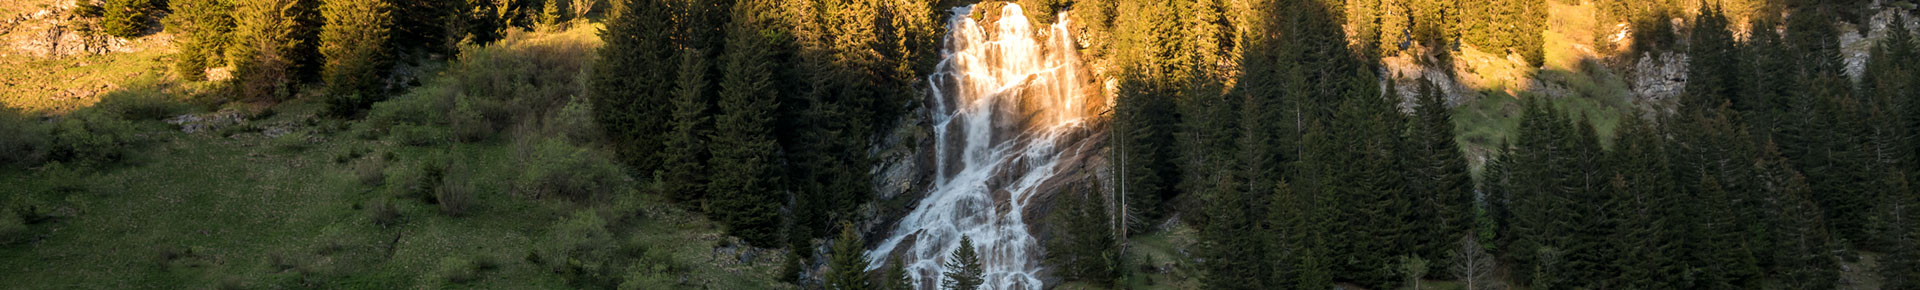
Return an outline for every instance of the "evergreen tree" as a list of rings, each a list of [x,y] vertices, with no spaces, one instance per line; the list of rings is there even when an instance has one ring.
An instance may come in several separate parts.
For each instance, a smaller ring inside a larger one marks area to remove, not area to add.
[[[1415,119],[1409,132],[1410,176],[1414,177],[1409,188],[1417,200],[1415,212],[1420,213],[1412,222],[1428,223],[1420,226],[1418,255],[1439,261],[1447,250],[1459,248],[1451,244],[1458,241],[1455,237],[1470,233],[1473,227],[1473,213],[1474,199],[1471,179],[1466,162],[1455,142],[1454,126],[1450,111],[1441,93],[1431,81],[1422,80],[1420,86],[1420,98],[1415,109]]]
[[[1101,285],[1112,285],[1120,269],[1120,250],[1122,246],[1116,236],[1112,213],[1108,209],[1109,199],[1101,197],[1106,193],[1096,181],[1090,181],[1080,191],[1061,193],[1065,196],[1057,201],[1061,206],[1053,215],[1059,215],[1052,223],[1062,229],[1048,244],[1048,258],[1059,270],[1063,278]]]
[[[851,222],[841,224],[842,229],[832,249],[832,256],[828,262],[829,271],[825,274],[827,289],[846,290],[859,290],[874,289],[878,286],[869,283],[865,269],[867,257],[864,247],[864,241]]]
[[[778,107],[776,91],[771,85],[772,75],[768,42],[759,32],[766,24],[755,14],[769,4],[759,1],[744,1],[735,7],[733,20],[728,29],[718,113],[715,118],[715,134],[713,138],[711,182],[707,192],[712,194],[712,210],[733,235],[742,237],[751,244],[762,246],[775,245],[780,205],[780,192],[777,188],[779,173],[773,162],[779,148],[772,137],[772,117]]]
[[[1773,239],[1780,243],[1773,255],[1779,266],[1776,275],[1789,283],[1789,287],[1799,289],[1834,289],[1838,282],[1837,262],[1832,254],[1833,244],[1820,209],[1808,198],[1812,193],[1809,186],[1801,175],[1790,167],[1782,155],[1769,144],[1756,164],[1760,169],[1760,179],[1772,196],[1775,204],[1772,214],[1778,216],[1781,222],[1775,225]]]
[[[605,43],[589,81],[588,94],[593,97],[596,120],[607,132],[622,160],[637,172],[650,173],[662,167],[658,154],[664,145],[662,133],[668,131],[667,120],[673,76],[672,71],[660,69],[671,67],[674,50],[671,8],[664,0],[622,0],[600,35]],[[728,38],[746,38],[731,34],[751,34],[751,31],[730,32]],[[756,11],[742,11],[738,13],[759,13]],[[728,54],[733,51],[729,40]],[[749,26],[738,29],[756,29]],[[763,44],[765,40],[752,40]]]
[[[234,32],[234,42],[225,53],[235,67],[233,74],[239,84],[238,90],[243,98],[277,100],[292,96],[292,84],[297,82],[297,62],[293,56],[302,45],[296,33],[299,0],[238,1],[233,15],[236,25]]]
[[[384,0],[328,0],[321,9],[327,23],[322,27],[320,52],[326,57],[323,76],[326,83],[328,111],[337,116],[348,116],[384,98],[387,84],[386,74],[392,64],[387,45],[393,20],[389,15],[390,5]]]
[[[1206,209],[1207,220],[1201,231],[1200,255],[1204,261],[1201,266],[1205,274],[1201,280],[1208,288],[1223,289],[1260,289],[1261,269],[1262,248],[1257,237],[1247,234],[1255,229],[1253,221],[1249,215],[1248,205],[1250,201],[1242,192],[1232,189],[1232,182],[1221,180],[1216,183],[1216,187],[1208,192],[1211,196]]]
[[[664,173],[660,178],[663,190],[677,201],[690,204],[692,208],[706,210],[708,202],[705,189],[707,178],[708,139],[711,134],[711,117],[709,111],[712,102],[706,94],[709,86],[706,79],[707,64],[703,58],[704,53],[696,49],[689,49],[680,53],[680,67],[673,100],[672,131],[667,135],[665,150],[661,155],[663,159]]]
[[[958,248],[953,251],[945,266],[948,271],[944,276],[941,288],[955,290],[973,290],[981,288],[984,282],[983,269],[976,251],[970,238],[963,235]]]
[[[102,23],[103,32],[116,37],[127,38],[132,38],[146,34],[153,20],[151,14],[160,8],[153,0],[105,0],[104,13]]]
[[[902,260],[894,259],[885,267],[882,278],[877,288],[883,290],[913,290],[914,284],[911,276],[905,271]]]
[[[234,3],[224,0],[173,0],[168,2],[171,13],[166,19],[165,24],[167,30],[175,34],[174,42],[179,51],[174,55],[172,67],[176,74],[187,80],[204,80],[206,76],[205,70],[212,67],[221,67],[226,65],[224,54],[227,47],[232,41],[232,32],[235,27],[233,16]]]

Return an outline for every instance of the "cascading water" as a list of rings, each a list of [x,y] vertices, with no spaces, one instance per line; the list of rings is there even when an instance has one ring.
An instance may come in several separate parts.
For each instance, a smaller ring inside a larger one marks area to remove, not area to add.
[[[1107,104],[1083,91],[1086,84],[1064,14],[1046,30],[1036,32],[1020,6],[1008,3],[1000,8],[999,18],[985,25],[970,17],[975,6],[955,8],[948,26],[950,32],[936,73],[928,77],[935,91],[929,104],[933,117],[935,178],[932,189],[909,214],[902,219],[890,237],[873,250],[869,268],[880,268],[889,256],[898,256],[919,289],[936,287],[946,270],[944,264],[963,236],[970,237],[981,256],[987,289],[1040,289],[1039,241],[1029,232],[1025,212],[1048,181],[1065,176],[1062,159],[1086,150],[1066,145],[1086,137],[1084,120],[1096,114],[1096,109]]]

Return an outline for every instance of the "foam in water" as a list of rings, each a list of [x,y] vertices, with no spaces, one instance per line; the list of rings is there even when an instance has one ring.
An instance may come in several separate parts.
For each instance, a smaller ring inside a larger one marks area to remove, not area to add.
[[[942,264],[958,246],[961,235],[970,237],[979,251],[985,271],[985,289],[1039,289],[1043,286],[1037,275],[1041,253],[1037,239],[1030,234],[1023,213],[1042,183],[1062,173],[1054,169],[1063,156],[1057,149],[1085,119],[1094,113],[1082,90],[1082,73],[1064,13],[1046,31],[1036,32],[1019,5],[1009,3],[1002,6],[999,19],[984,26],[970,17],[973,5],[953,9],[941,64],[929,79],[935,92],[930,103],[934,123],[936,176],[933,189],[910,214],[903,218],[891,236],[870,253],[870,270],[882,266],[891,253],[897,253],[918,288],[936,288],[945,269]]]

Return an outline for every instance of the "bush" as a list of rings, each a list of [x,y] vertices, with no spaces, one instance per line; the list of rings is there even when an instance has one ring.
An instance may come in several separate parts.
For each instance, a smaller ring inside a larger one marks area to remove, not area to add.
[[[368,205],[365,210],[368,215],[370,220],[376,225],[384,227],[388,227],[396,225],[400,222],[402,216],[392,199],[383,197],[375,200]]]
[[[70,114],[58,122],[53,133],[54,159],[84,163],[109,163],[121,160],[124,156],[125,148],[136,142],[136,130],[131,122],[120,119],[102,110],[82,110]]]
[[[445,172],[444,166],[431,158],[424,158],[428,160],[419,161],[409,166],[392,169],[389,175],[386,179],[389,191],[393,197],[418,199],[424,202],[432,203],[436,189],[441,182]]]
[[[0,214],[0,245],[5,245],[26,240],[30,234],[29,229],[22,218],[17,215],[11,214]]]
[[[440,261],[438,268],[431,274],[439,281],[456,284],[464,284],[470,282],[479,278],[479,270],[476,263],[460,257],[446,257]]]
[[[455,99],[453,108],[449,113],[449,124],[456,139],[461,142],[473,142],[483,140],[490,137],[497,130],[494,126],[492,121],[485,117],[476,103],[481,101],[473,98],[460,97]]]
[[[385,158],[369,158],[353,165],[353,169],[356,181],[365,186],[379,186],[385,183],[386,177],[385,173],[387,162]]]
[[[444,128],[426,125],[406,124],[402,124],[391,127],[388,137],[390,142],[402,145],[413,146],[425,146],[442,144],[451,138]]]
[[[275,137],[270,142],[272,147],[283,152],[298,152],[306,149],[314,143],[312,135],[304,131],[296,131],[284,133]]]
[[[472,168],[461,162],[455,162],[446,169],[442,179],[434,191],[434,199],[438,204],[442,213],[451,216],[461,216],[472,207],[473,197],[480,187],[479,182],[473,176]]]
[[[184,113],[192,109],[191,105],[172,98],[169,94],[150,88],[139,88],[135,89],[113,92],[102,96],[100,101],[88,110],[100,110],[126,120],[140,121],[161,120],[174,117]]]
[[[519,161],[524,167],[521,175],[516,181],[515,190],[524,195],[541,198],[558,197],[579,201],[600,200],[607,197],[606,193],[624,189],[630,184],[627,176],[611,155],[601,150],[579,147],[556,138],[540,138],[542,139],[521,141]]]
[[[36,165],[45,160],[52,148],[51,128],[46,123],[15,108],[0,106],[0,153],[0,166],[17,166],[24,167]]]
[[[103,9],[103,31],[110,35],[125,38],[132,38],[145,34],[150,27],[152,20],[150,13],[156,10],[157,6],[150,0],[107,0]]]

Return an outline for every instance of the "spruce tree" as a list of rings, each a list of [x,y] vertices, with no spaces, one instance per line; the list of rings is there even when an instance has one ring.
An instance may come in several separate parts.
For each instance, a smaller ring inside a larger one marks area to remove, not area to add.
[[[1059,209],[1050,215],[1056,216],[1051,224],[1058,225],[1061,230],[1049,241],[1047,254],[1051,264],[1055,265],[1063,278],[1100,285],[1111,285],[1118,274],[1121,244],[1115,237],[1117,233],[1112,223],[1114,216],[1108,210],[1109,200],[1102,197],[1105,193],[1098,183],[1090,180],[1082,189],[1061,193],[1065,196],[1058,199]]]
[[[825,275],[827,289],[846,290],[858,290],[875,289],[877,285],[870,284],[865,270],[867,257],[864,247],[864,241],[856,230],[854,224],[849,222],[840,224],[842,229],[832,249],[832,255],[828,263],[829,270]]]
[[[720,110],[715,119],[715,134],[713,138],[711,182],[707,192],[712,194],[712,210],[732,234],[758,246],[776,245],[779,220],[780,192],[777,187],[779,173],[773,162],[779,148],[772,137],[772,118],[778,105],[776,91],[772,86],[771,50],[766,39],[758,32],[766,26],[756,13],[768,5],[760,1],[744,1],[734,7],[734,18],[728,29],[719,103]]]
[[[259,100],[279,100],[293,95],[293,85],[297,80],[297,62],[293,56],[300,47],[301,40],[296,35],[299,0],[264,0],[238,2],[233,15],[236,25],[234,32],[234,42],[225,54],[235,67],[234,72],[241,97]]]
[[[672,87],[673,70],[661,69],[672,67],[674,50],[673,35],[674,29],[668,1],[658,0],[616,1],[615,16],[608,21],[600,36],[605,42],[590,78],[587,92],[594,102],[595,119],[607,132],[622,160],[637,172],[650,173],[662,168],[659,155],[663,146],[663,132],[668,132],[669,101]],[[741,31],[727,34],[745,34],[751,32]]]
[[[706,170],[710,148],[706,145],[712,133],[710,110],[712,101],[706,94],[709,86],[706,79],[708,67],[699,50],[690,49],[680,54],[680,67],[673,100],[672,131],[668,133],[665,146],[666,151],[662,153],[664,172],[659,178],[664,191],[676,201],[688,204],[694,209],[707,210],[706,182],[709,174]]]
[[[103,6],[104,12],[102,24],[103,32],[116,37],[127,38],[133,38],[146,34],[153,20],[151,14],[159,9],[153,0],[107,0]]]
[[[1410,132],[1409,163],[1413,180],[1409,188],[1417,199],[1416,210],[1424,217],[1413,222],[1426,222],[1418,236],[1421,241],[1417,254],[1440,262],[1445,251],[1458,248],[1451,243],[1459,241],[1455,237],[1470,233],[1472,228],[1474,199],[1471,179],[1466,162],[1455,142],[1454,127],[1450,111],[1440,91],[1431,81],[1422,80],[1420,86],[1420,98],[1415,109],[1415,121]]]
[[[1838,283],[1837,260],[1831,253],[1835,247],[1820,208],[1810,200],[1811,188],[1802,176],[1792,168],[1782,155],[1769,144],[1756,164],[1761,170],[1760,180],[1764,183],[1774,202],[1772,214],[1778,216],[1781,222],[1775,226],[1773,239],[1780,243],[1772,254],[1779,265],[1776,275],[1789,283],[1789,287],[1799,289],[1833,289]]]
[[[386,74],[393,63],[387,47],[392,21],[389,13],[391,6],[384,0],[328,0],[320,9],[327,22],[322,28],[320,52],[325,56],[323,77],[326,85],[328,111],[337,116],[349,116],[384,98],[387,84]]]
[[[914,284],[911,276],[906,271],[902,261],[893,258],[884,269],[882,278],[879,282],[876,288],[883,290],[913,290]]]
[[[955,290],[979,290],[984,282],[984,271],[975,248],[970,238],[963,235],[960,241],[959,248],[955,249],[947,260],[945,267],[949,271],[945,273],[941,288]]]
[[[166,29],[175,34],[174,43],[179,50],[174,56],[172,67],[176,74],[184,79],[194,81],[205,80],[207,68],[226,66],[224,52],[231,42],[235,23],[232,15],[234,3],[222,0],[173,0],[168,2],[171,13],[165,20]]]

